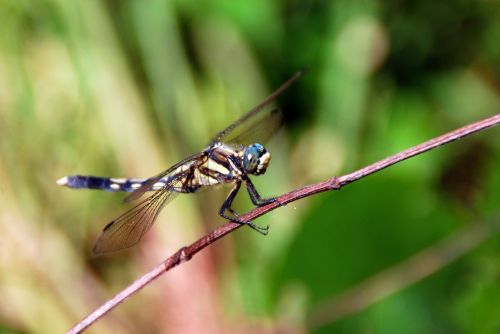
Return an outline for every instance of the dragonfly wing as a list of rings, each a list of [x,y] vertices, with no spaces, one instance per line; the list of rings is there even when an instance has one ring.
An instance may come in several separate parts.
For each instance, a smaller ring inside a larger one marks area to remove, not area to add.
[[[246,146],[255,143],[265,144],[279,129],[283,124],[283,114],[280,109],[276,108],[266,112],[261,113],[262,117],[255,117],[256,121],[249,126],[236,133],[224,142],[240,144]]]
[[[293,76],[259,104],[253,108],[240,118],[223,130],[218,133],[212,140],[211,143],[218,141],[231,142],[235,142],[235,138],[237,138],[239,133],[248,132],[244,130],[235,132],[234,130],[241,127],[247,128],[246,124],[249,123],[249,127],[251,128],[259,124],[260,117],[257,117],[257,122],[252,120],[274,100],[284,92],[306,72],[302,70],[297,72]]]
[[[175,172],[175,170],[179,168],[184,165],[188,168],[188,165],[196,163],[202,156],[206,154],[205,152],[201,152],[192,155],[186,158],[175,164],[166,170],[155,176],[151,178],[137,189],[124,198],[123,202],[128,202],[136,200],[143,196],[145,192],[149,191],[153,185],[166,176]]]
[[[183,175],[179,175],[161,189],[158,190],[149,197],[145,199],[135,206],[127,211],[116,219],[111,222],[106,226],[96,242],[92,252],[97,255],[116,251],[130,247],[137,243],[150,228],[161,210],[168,202],[174,198],[177,193],[172,188],[181,186],[186,179]]]

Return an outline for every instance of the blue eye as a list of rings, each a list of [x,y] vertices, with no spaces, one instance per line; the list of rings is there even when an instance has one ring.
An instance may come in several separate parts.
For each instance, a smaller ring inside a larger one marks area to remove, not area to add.
[[[248,146],[244,152],[243,162],[243,166],[246,172],[256,175],[263,174],[266,170],[270,158],[269,154],[263,145],[257,143]]]

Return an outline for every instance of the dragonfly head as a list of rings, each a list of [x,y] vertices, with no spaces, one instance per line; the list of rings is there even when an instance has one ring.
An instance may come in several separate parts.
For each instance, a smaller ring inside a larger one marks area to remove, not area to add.
[[[270,154],[263,145],[256,143],[246,147],[243,156],[243,166],[246,172],[255,175],[259,175],[265,173],[270,160]]]

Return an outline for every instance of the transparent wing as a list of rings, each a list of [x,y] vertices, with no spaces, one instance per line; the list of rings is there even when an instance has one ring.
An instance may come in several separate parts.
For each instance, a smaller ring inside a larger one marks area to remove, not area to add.
[[[174,172],[178,168],[186,164],[186,167],[191,164],[197,163],[200,158],[204,156],[206,152],[201,152],[192,155],[186,158],[175,164],[166,170],[155,176],[151,178],[140,187],[134,191],[124,198],[123,202],[128,202],[136,200],[143,196],[145,192],[149,191],[154,184],[164,177]]]
[[[239,128],[231,134],[228,138],[224,139],[224,142],[240,144],[246,146],[255,143],[265,144],[279,129],[283,124],[283,114],[280,109],[274,108],[276,109],[267,110],[252,118],[251,123],[245,124],[246,126]]]
[[[157,191],[147,198],[111,222],[106,226],[96,242],[93,249],[93,254],[97,255],[116,251],[130,247],[137,243],[150,228],[156,219],[161,210],[168,202],[174,198],[177,193],[172,191],[174,187],[179,187],[186,178],[179,175],[161,189]]]
[[[284,92],[304,74],[305,70],[301,70],[297,72],[287,81],[276,90],[259,104],[226,128],[215,135],[211,142],[221,141],[228,142],[237,142],[236,138],[240,138],[240,134],[247,133],[251,133],[252,129],[262,124],[261,120],[266,118],[266,115],[259,115],[270,103]],[[272,114],[274,110],[270,110],[269,114]],[[239,129],[236,132],[235,129]]]

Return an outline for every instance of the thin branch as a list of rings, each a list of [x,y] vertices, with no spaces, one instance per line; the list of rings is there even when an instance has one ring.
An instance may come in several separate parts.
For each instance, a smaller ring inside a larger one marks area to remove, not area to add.
[[[355,172],[339,177],[333,177],[324,181],[295,190],[278,197],[277,201],[254,209],[239,217],[243,220],[251,221],[279,207],[302,198],[322,192],[340,189],[344,186],[399,162],[466,136],[493,126],[500,124],[500,113],[493,116],[447,133],[367,166]],[[214,242],[242,226],[236,223],[229,222],[219,227],[190,245],[182,248],[159,265],[154,268],[104,304],[68,331],[69,334],[81,333],[91,325],[126,299],[163,274],[180,264],[189,260],[197,253]]]

